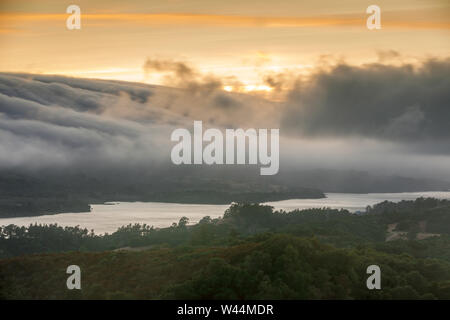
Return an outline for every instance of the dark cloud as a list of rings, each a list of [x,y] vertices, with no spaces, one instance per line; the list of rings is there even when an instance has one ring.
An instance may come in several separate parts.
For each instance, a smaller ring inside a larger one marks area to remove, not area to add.
[[[307,80],[303,80],[290,92],[282,119],[281,125],[285,132],[294,135],[322,137],[363,137],[417,145],[421,141],[450,142],[450,59],[446,60],[428,60],[419,67],[408,65],[399,66],[376,64],[365,65],[360,67],[340,64],[328,70],[316,73]]]
[[[263,79],[264,83],[270,87],[278,91],[282,89],[285,82],[285,78],[284,74],[280,73],[282,74],[273,74],[265,75]]]
[[[201,72],[190,66],[186,62],[164,59],[156,59],[148,58],[145,62],[143,66],[144,71],[147,76],[154,72],[165,74],[165,81],[166,85],[187,89],[189,93],[199,95],[209,95],[223,87],[222,81],[217,77],[211,74],[207,75],[202,74]]]
[[[179,78],[183,80],[189,80],[198,75],[199,74],[184,62],[169,60],[154,59],[148,58],[145,62],[143,67],[144,71],[149,73],[154,71],[161,72],[172,72]]]
[[[200,71],[186,62],[167,59],[148,58],[143,65],[144,72],[148,75],[156,73],[165,75],[165,83],[167,86],[179,88],[177,92],[166,97],[166,108],[191,119],[202,120],[218,126],[228,126],[231,122],[234,126],[261,126],[266,127],[276,119],[273,114],[275,104],[260,97],[252,97],[248,95],[223,92],[223,82],[221,78],[213,74],[204,74]],[[234,77],[227,77],[223,80],[229,85],[238,87],[242,84]]]
[[[234,99],[229,95],[221,94],[217,94],[214,99],[215,105],[216,106],[221,108],[226,109],[236,108],[241,106],[241,103],[235,99]]]
[[[381,63],[387,62],[389,61],[401,59],[402,55],[397,51],[393,50],[379,50],[376,52],[378,59],[378,61]]]

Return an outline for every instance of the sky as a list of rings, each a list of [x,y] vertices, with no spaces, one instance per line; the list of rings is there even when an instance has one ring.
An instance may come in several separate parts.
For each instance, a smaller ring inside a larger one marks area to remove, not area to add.
[[[231,128],[280,128],[281,168],[312,169],[320,168],[370,171],[379,174],[450,180],[450,5],[448,1],[394,0],[375,2],[381,9],[381,30],[369,30],[366,26],[366,7],[375,3],[357,0],[339,1],[252,1],[175,0],[163,1],[44,1],[2,0],[0,6],[0,169],[9,168],[139,166],[161,163],[170,165],[170,132],[177,127],[190,128],[194,120],[203,120],[206,127]],[[81,9],[81,30],[66,29],[66,7],[76,3]]]
[[[366,25],[366,9],[371,3],[358,0],[336,1],[260,0],[256,1],[174,0],[116,1],[3,0],[0,5],[0,70],[6,72],[20,72],[67,75],[81,77],[124,80],[167,85],[164,72],[147,72],[143,67],[147,59],[165,59],[181,61],[195,67],[202,74],[212,74],[228,79],[224,84],[227,90],[244,91],[271,90],[263,80],[266,73],[293,72],[307,74],[323,63],[322,57],[342,59],[352,64],[360,64],[378,61],[380,52],[401,52],[403,60],[413,60],[425,56],[446,57],[450,50],[450,5],[448,1],[404,0],[376,1],[381,10],[382,30],[367,30]],[[67,30],[65,22],[68,16],[65,9],[71,4],[77,4],[81,10],[81,30]]]

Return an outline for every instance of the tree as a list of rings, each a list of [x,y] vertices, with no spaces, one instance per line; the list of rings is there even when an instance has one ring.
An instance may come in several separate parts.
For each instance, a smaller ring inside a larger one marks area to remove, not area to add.
[[[189,218],[188,218],[184,216],[181,218],[180,219],[178,224],[178,228],[185,229],[187,225],[189,222]]]

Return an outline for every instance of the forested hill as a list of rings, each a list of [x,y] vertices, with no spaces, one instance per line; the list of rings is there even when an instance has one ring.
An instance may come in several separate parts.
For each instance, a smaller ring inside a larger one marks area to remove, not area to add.
[[[274,212],[271,207],[257,204],[234,204],[218,219],[203,218],[198,224],[189,225],[186,217],[168,228],[157,229],[144,225],[124,226],[112,234],[100,236],[78,228],[64,228],[56,226],[5,227],[0,230],[0,278],[2,298],[52,299],[57,298],[109,299],[124,298],[152,299],[159,298],[220,299],[348,299],[415,299],[450,299],[450,200],[420,199],[413,201],[404,201],[397,203],[384,202],[376,205],[363,214],[352,214],[345,210],[320,209],[298,210],[290,212]],[[65,286],[65,268],[71,264],[78,264],[83,270],[83,290],[70,292]],[[372,264],[379,265],[383,273],[383,290],[370,291],[365,287],[366,267]]]
[[[244,174],[240,178],[238,174],[208,178],[203,176],[189,175],[181,178],[172,172],[165,170],[155,173],[144,173],[139,170],[118,171],[94,172],[85,173],[70,171],[62,172],[58,171],[22,172],[5,172],[0,170],[0,217],[11,217],[30,216],[70,212],[89,212],[91,204],[100,204],[113,201],[130,202],[134,201],[209,204],[228,204],[232,202],[264,202],[291,199],[308,199],[324,198],[325,194],[317,188],[310,188],[298,186],[290,186],[264,181],[249,181]]]

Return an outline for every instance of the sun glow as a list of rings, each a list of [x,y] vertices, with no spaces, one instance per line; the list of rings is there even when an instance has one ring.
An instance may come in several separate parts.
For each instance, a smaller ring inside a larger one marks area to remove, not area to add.
[[[270,92],[274,89],[272,87],[265,85],[245,84],[247,85],[237,86],[231,86],[227,85],[223,87],[223,90],[229,92]]]
[[[269,86],[265,85],[247,85],[245,86],[244,87],[244,91],[248,92],[257,91],[263,91],[268,92],[272,91],[273,88]]]

